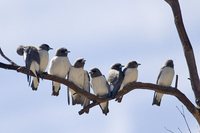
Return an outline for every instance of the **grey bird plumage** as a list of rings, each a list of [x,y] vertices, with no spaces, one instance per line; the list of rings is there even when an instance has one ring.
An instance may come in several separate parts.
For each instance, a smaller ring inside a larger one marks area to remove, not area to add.
[[[109,97],[110,95],[110,90],[109,85],[104,75],[102,75],[102,74],[98,68],[93,68],[92,70],[91,68],[90,74],[92,79],[91,80],[91,85],[93,90],[95,94],[96,95],[100,97]],[[106,116],[109,111],[108,105],[108,101],[105,102],[101,103],[100,102],[100,106],[102,110],[102,111]]]
[[[38,77],[40,62],[40,57],[38,51],[38,49],[36,47],[32,46],[20,46],[17,48],[17,52],[19,55],[24,57],[25,63],[26,68],[30,70],[34,73],[35,77],[33,77],[32,83],[33,85],[33,82],[39,82],[39,77]],[[30,86],[31,81],[31,77],[30,74],[31,73],[27,74],[27,79]],[[34,91],[34,88],[32,86],[31,84],[31,86]]]
[[[126,85],[131,82],[133,82],[137,81],[138,75],[138,71],[137,69],[140,64],[135,61],[132,61],[128,63],[126,67],[125,67],[123,71],[124,77],[121,85],[119,91],[121,91],[124,87]],[[124,96],[119,96],[121,97],[116,98],[116,101],[121,102],[123,97]]]
[[[75,63],[74,62],[74,66],[71,67],[69,74],[68,79],[79,87],[88,92],[90,92],[90,80],[88,72],[85,70],[84,69],[85,62],[86,60],[85,61],[82,57],[81,59],[77,59]],[[71,94],[72,101],[72,105],[79,104],[80,104],[84,107],[85,107],[90,104],[90,100],[84,96],[76,93],[73,89],[69,88],[69,90]],[[68,105],[70,102],[68,97],[68,99]],[[89,110],[86,112],[89,113]],[[68,96],[69,98],[69,95]]]
[[[112,98],[113,98],[115,97],[118,91],[119,90],[123,80],[124,76],[122,69],[124,66],[119,63],[114,63],[116,64],[112,65],[108,73],[108,84],[109,82]]]
[[[48,72],[49,74],[57,76],[61,78],[65,78],[68,74],[70,70],[71,66],[71,64],[68,58],[68,53],[71,51],[69,51],[65,48],[62,48],[58,49],[55,56],[51,59]],[[58,96],[59,94],[60,87],[60,83],[56,82],[53,81],[52,84],[52,96]]]
[[[161,69],[157,79],[156,84],[163,86],[170,86],[172,83],[175,71],[174,72],[174,67],[173,60],[167,60],[165,64]],[[155,92],[154,94],[153,101],[152,105],[155,105],[160,106],[162,97],[164,95],[161,93]]]
[[[41,46],[40,44],[38,51],[40,59],[39,72],[40,73],[46,72],[44,71],[46,70],[49,60],[49,55],[48,51],[52,49],[53,48],[49,47],[50,46],[46,44],[42,44]],[[36,91],[39,85],[39,82],[34,78],[31,85],[32,89],[33,90],[35,90]]]

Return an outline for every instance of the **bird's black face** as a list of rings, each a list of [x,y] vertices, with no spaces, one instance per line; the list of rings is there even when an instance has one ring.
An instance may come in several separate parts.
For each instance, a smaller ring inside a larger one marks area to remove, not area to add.
[[[127,67],[130,68],[136,68],[140,65],[142,64],[140,64],[135,61],[132,61],[128,63]]]
[[[173,60],[169,60],[165,63],[165,67],[166,66],[173,68],[174,68]]]
[[[119,63],[117,63],[115,64],[110,68],[113,69],[114,69],[118,71],[122,71],[122,67],[125,67]]]
[[[74,67],[77,68],[83,68],[85,64],[86,59],[85,61],[82,57],[81,59],[79,59],[75,62]]]
[[[91,72],[89,72],[92,78],[97,77],[102,75],[99,69],[98,68],[94,68],[89,71]]]
[[[22,56],[24,53],[24,46],[20,45],[17,49],[17,51],[16,51],[18,55]]]
[[[61,48],[57,50],[56,55],[57,56],[67,56],[69,52],[70,53],[70,51],[69,51],[65,48]]]
[[[54,49],[52,48],[48,45],[46,44],[42,44],[39,48],[43,50],[44,50],[48,51]]]

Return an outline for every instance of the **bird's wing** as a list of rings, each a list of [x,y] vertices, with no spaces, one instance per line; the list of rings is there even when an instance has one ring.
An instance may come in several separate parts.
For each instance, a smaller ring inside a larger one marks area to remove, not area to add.
[[[85,91],[90,92],[90,79],[89,74],[86,70],[84,73],[84,88],[83,88]]]
[[[160,72],[157,78],[156,84],[158,84],[158,81],[162,73],[164,68],[165,68],[165,66],[161,68],[160,71]]]
[[[106,84],[108,91],[108,97],[112,96],[111,95],[111,92],[110,85],[109,85],[107,80],[106,79],[105,75],[102,76],[105,78]]]
[[[35,47],[28,46],[30,47],[26,47],[25,49],[26,55],[25,63],[26,61],[26,66],[29,70],[32,62],[32,61],[36,61],[39,65],[40,63],[40,59],[38,51]]]

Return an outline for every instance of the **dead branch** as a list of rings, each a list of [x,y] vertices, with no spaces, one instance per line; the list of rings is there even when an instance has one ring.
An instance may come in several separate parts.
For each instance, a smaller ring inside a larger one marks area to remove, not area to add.
[[[172,133],[176,133],[174,132],[169,129],[165,127],[164,127],[166,131]]]
[[[186,118],[183,106],[182,107],[182,112],[178,106],[176,106],[176,107],[181,115],[183,117],[189,132],[192,133]]]
[[[181,9],[180,8],[179,1],[177,0],[165,0],[170,6],[172,9],[174,17],[174,21],[180,38],[184,53],[187,64],[189,71],[191,82],[192,89],[194,93],[196,99],[196,103],[199,107],[200,105],[200,82],[197,68],[194,54],[193,49],[186,31],[185,28],[182,17]]]

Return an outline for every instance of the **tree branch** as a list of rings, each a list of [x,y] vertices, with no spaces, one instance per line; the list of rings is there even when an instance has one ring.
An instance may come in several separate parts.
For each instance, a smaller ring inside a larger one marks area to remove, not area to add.
[[[190,133],[192,133],[188,123],[185,115],[183,105],[182,108],[182,112],[178,106],[175,107],[177,108],[179,112],[182,116],[183,117],[189,132]]]
[[[174,96],[179,99],[193,115],[197,120],[199,124],[200,122],[200,117],[198,109],[194,106],[190,100],[180,91],[178,89],[171,87],[167,87],[161,86],[154,84],[150,83],[134,82],[133,82],[126,85],[123,90],[120,91],[116,96],[116,98],[118,97],[122,96],[126,94],[135,89],[140,89],[151,90],[165,94],[173,95]],[[98,102],[94,104],[93,102],[93,104],[86,107],[88,109],[97,105],[98,105],[97,103],[99,103],[114,99],[116,99],[115,98],[102,98],[98,97],[95,95],[87,92],[75,85],[74,83],[62,78],[45,73],[39,75],[39,77],[47,80],[54,81],[64,84],[64,85],[69,87],[75,91],[76,93],[84,95],[84,96],[93,101]],[[7,64],[1,63],[0,61],[0,68],[2,68],[10,70],[14,70],[21,73],[26,74],[27,74],[31,71],[27,69],[25,67]],[[87,109],[84,109],[80,111],[79,114],[81,114]],[[31,76],[33,76],[35,75],[31,72]]]
[[[0,47],[0,55],[13,65],[17,65],[16,66],[18,65],[15,63],[6,56],[5,55]]]
[[[175,24],[181,41],[185,57],[189,71],[191,82],[192,89],[194,93],[196,99],[196,103],[200,108],[200,82],[197,68],[195,58],[193,51],[193,49],[186,31],[185,28],[183,21],[180,7],[179,2],[178,0],[165,0],[171,7],[173,12]]]

